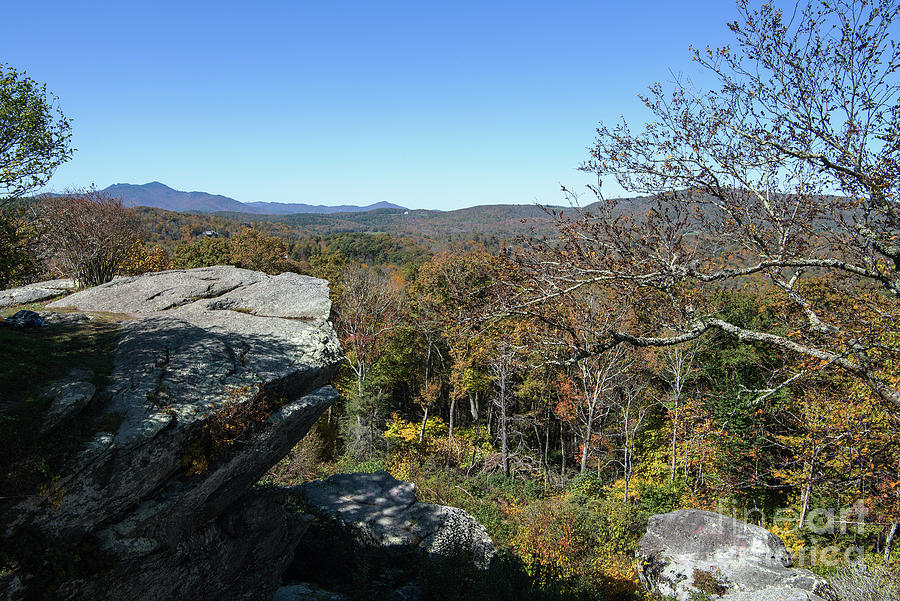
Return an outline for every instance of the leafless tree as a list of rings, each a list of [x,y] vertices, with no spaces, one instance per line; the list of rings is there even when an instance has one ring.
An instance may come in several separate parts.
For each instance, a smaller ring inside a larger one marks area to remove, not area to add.
[[[653,118],[640,132],[623,122],[615,126],[601,125],[584,170],[598,174],[597,205],[573,218],[557,214],[560,240],[533,242],[519,260],[531,283],[518,297],[514,309],[525,314],[586,287],[604,286],[614,294],[627,295],[641,312],[641,319],[607,328],[585,355],[597,353],[624,343],[640,347],[673,345],[696,339],[710,331],[719,331],[748,343],[772,345],[795,353],[802,361],[789,382],[809,371],[834,366],[864,381],[878,396],[900,407],[900,395],[891,366],[898,356],[898,299],[900,292],[900,211],[897,192],[900,151],[899,48],[891,37],[900,5],[894,0],[809,0],[787,4],[783,12],[774,1],[753,9],[750,0],[738,0],[739,19],[731,24],[735,45],[693,51],[693,59],[718,85],[705,91],[678,77],[671,90],[657,83],[643,99]],[[769,286],[778,295],[786,314],[780,330],[757,329],[722,319],[712,289]],[[599,184],[609,175],[627,190],[647,197],[626,203],[604,198]],[[761,398],[780,387],[757,391]]]
[[[90,286],[107,282],[120,272],[131,251],[139,241],[139,222],[133,211],[123,206],[121,200],[110,197],[100,192],[92,191],[77,192],[55,197],[46,198],[37,205],[35,217],[45,251],[57,264],[63,275],[75,279],[80,286]]]
[[[345,269],[342,275],[340,301],[335,309],[335,324],[341,336],[342,344],[351,352],[348,356],[347,361],[356,376],[358,395],[363,396],[368,374],[380,351],[386,336],[398,326],[398,315],[401,304],[400,292],[391,277],[385,272],[358,265],[351,265]]]
[[[660,355],[661,371],[666,380],[668,388],[664,402],[668,408],[671,416],[672,432],[670,468],[670,483],[674,482],[675,477],[679,430],[679,421],[683,398],[687,385],[691,378],[696,375],[699,369],[696,360],[700,345],[697,341],[692,341],[682,345],[662,347]]]
[[[490,372],[495,385],[493,400],[494,405],[499,412],[498,418],[499,434],[503,470],[506,477],[510,476],[510,419],[512,410],[513,394],[513,380],[516,370],[517,349],[505,342],[500,345],[490,362]]]
[[[624,484],[623,495],[624,502],[628,503],[631,492],[631,483],[635,473],[636,461],[635,462],[636,444],[642,431],[646,426],[647,419],[656,402],[649,394],[649,385],[637,374],[633,373],[621,379],[616,391],[616,397],[614,407],[615,415],[612,421],[613,429],[612,435],[618,444],[614,447],[614,457],[611,463],[618,466]]]
[[[357,394],[350,404],[355,415],[355,426],[353,435],[369,454],[374,450],[376,437],[381,433],[376,434],[380,395],[368,389],[369,372],[379,358],[388,335],[398,327],[402,296],[401,291],[392,277],[385,271],[352,264],[343,270],[339,286],[338,301],[335,308],[335,325],[346,353],[346,361],[356,378]]]
[[[574,368],[574,379],[580,398],[576,406],[576,413],[582,429],[582,450],[580,468],[581,473],[586,471],[591,454],[593,438],[598,428],[602,436],[603,426],[613,407],[616,387],[620,385],[620,378],[628,366],[625,348],[620,346],[605,353],[590,356],[579,360]]]

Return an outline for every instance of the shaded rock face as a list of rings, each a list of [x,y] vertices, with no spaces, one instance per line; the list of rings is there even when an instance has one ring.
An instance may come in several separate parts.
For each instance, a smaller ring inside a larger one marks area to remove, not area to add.
[[[380,547],[415,547],[429,555],[449,555],[462,549],[471,554],[472,560],[481,567],[487,567],[495,551],[493,543],[483,526],[465,511],[457,508],[415,501],[414,484],[397,480],[385,471],[372,473],[337,474],[325,480],[307,483],[293,488],[292,492],[305,503],[313,514],[333,519],[353,529],[363,542]]]
[[[79,599],[181,599],[270,600],[295,547],[309,526],[311,517],[284,511],[284,492],[276,489],[245,493],[213,520],[205,523],[179,541],[175,547],[164,553],[150,553],[137,560],[120,562],[113,574],[102,575],[90,581],[74,581],[63,586],[60,597]],[[140,558],[140,549],[132,549],[130,555]]]
[[[477,576],[484,579],[495,554],[494,546],[485,529],[468,513],[460,509],[415,501],[414,484],[399,481],[383,471],[374,473],[339,474],[322,481],[312,482],[288,489],[304,509],[316,517],[307,536],[300,542],[293,561],[284,574],[285,581],[296,583],[312,582],[328,591],[352,597],[404,601],[432,599],[434,587],[449,581],[462,588]],[[299,596],[307,584],[289,584],[278,593],[282,599],[315,598]]]
[[[50,408],[41,428],[41,433],[44,434],[64,423],[67,419],[80,413],[93,398],[96,392],[96,388],[91,382],[94,375],[92,371],[88,370],[75,368],[70,371],[65,378],[51,383],[41,390],[41,396],[46,396],[52,399]]]
[[[300,515],[286,514],[281,504],[286,493],[260,492],[250,488],[303,437],[338,394],[328,385],[342,357],[337,337],[328,319],[330,307],[327,282],[294,274],[275,276],[229,267],[214,267],[125,278],[71,295],[52,304],[51,308],[125,314],[108,384],[92,396],[89,409],[114,418],[101,421],[109,431],[99,431],[44,494],[20,500],[0,500],[0,538],[14,541],[20,528],[35,528],[51,540],[86,541],[98,546],[111,565],[89,580],[65,582],[60,597],[76,599],[270,599],[308,521]],[[80,405],[62,401],[68,413]]]
[[[761,527],[745,523],[714,512],[686,509],[650,517],[646,535],[641,539],[637,555],[640,565],[640,579],[648,590],[664,596],[671,596],[681,601],[689,601],[692,594],[703,590],[703,584],[696,581],[712,578],[723,586],[724,594],[719,598],[725,601],[821,601],[831,596],[826,581],[806,570],[792,568],[790,555],[780,538]]]
[[[282,587],[277,590],[275,595],[272,601],[349,601],[349,598],[340,594],[322,590],[313,587],[306,583],[300,583]]]

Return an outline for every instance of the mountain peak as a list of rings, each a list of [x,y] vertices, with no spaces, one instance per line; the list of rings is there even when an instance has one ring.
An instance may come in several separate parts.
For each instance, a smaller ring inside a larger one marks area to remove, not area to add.
[[[398,205],[383,201],[367,206],[346,205],[334,206],[270,202],[259,202],[243,203],[230,197],[198,191],[187,192],[176,190],[158,181],[153,181],[142,185],[123,183],[113,184],[102,191],[110,195],[121,198],[125,206],[144,206],[182,212],[228,212],[266,214],[325,213],[350,212],[362,212],[381,208],[404,209]]]

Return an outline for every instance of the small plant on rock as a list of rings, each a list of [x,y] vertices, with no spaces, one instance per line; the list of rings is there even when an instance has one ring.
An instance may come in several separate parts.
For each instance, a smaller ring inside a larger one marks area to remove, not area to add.
[[[695,568],[693,572],[693,583],[695,588],[700,592],[708,596],[722,596],[728,591],[728,587],[725,583],[725,579],[717,569],[713,568],[706,570]]]

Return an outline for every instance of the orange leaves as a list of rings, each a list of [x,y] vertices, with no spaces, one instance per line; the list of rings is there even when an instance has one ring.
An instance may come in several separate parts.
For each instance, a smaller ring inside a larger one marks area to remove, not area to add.
[[[558,405],[563,408],[556,414],[560,416],[565,415],[570,411],[566,407],[572,406],[576,403],[580,396],[580,392],[576,389],[572,380],[564,374],[558,374],[554,380],[554,388],[558,401]]]

